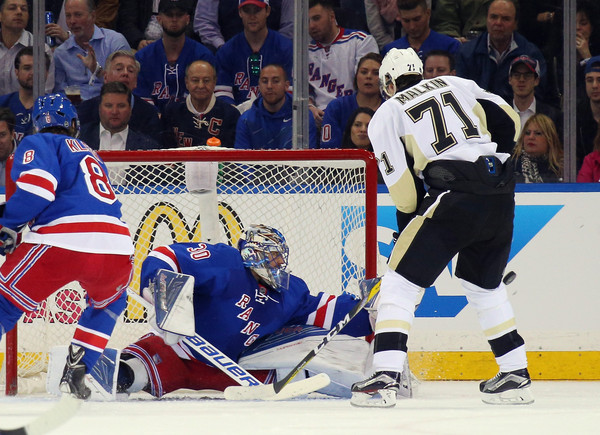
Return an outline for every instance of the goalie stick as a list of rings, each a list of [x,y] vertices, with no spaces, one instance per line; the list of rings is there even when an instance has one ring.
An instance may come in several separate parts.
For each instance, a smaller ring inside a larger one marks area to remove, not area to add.
[[[322,348],[328,344],[364,307],[376,297],[380,290],[381,279],[376,279],[377,281],[370,289],[368,296],[355,305],[329,332],[317,346],[313,349],[282,379],[272,384],[262,386],[259,392],[256,387],[235,386],[229,387],[225,390],[225,397],[230,400],[253,400],[260,399],[262,394],[268,395],[279,394],[302,369],[320,352]],[[366,280],[366,285],[374,280]],[[317,378],[318,377],[305,379],[308,380]]]
[[[330,379],[326,374],[322,374],[293,383],[293,387],[282,393],[274,392],[271,384],[263,384],[245,369],[238,364],[202,337],[197,334],[185,337],[183,341],[187,346],[193,349],[216,367],[240,384],[241,388],[253,388],[252,398],[243,400],[283,400],[307,394],[325,387],[330,384]],[[150,314],[154,311],[152,305],[140,296],[132,291],[128,289],[129,295],[149,310]],[[227,394],[228,387],[225,391],[225,398],[229,400],[238,400],[235,393],[231,394]]]

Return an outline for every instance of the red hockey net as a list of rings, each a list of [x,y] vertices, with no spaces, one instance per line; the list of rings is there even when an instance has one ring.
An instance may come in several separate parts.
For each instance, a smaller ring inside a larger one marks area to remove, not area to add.
[[[131,289],[139,293],[139,267],[149,251],[158,246],[175,242],[199,241],[220,242],[236,246],[245,226],[254,223],[261,223],[281,229],[290,247],[290,267],[293,273],[303,278],[313,293],[324,291],[338,294],[344,291],[356,293],[359,279],[375,276],[377,258],[376,231],[377,166],[373,154],[358,150],[242,151],[210,148],[201,150],[106,152],[100,153],[109,169],[112,185],[122,204],[123,220],[129,225],[135,246],[135,271]],[[25,314],[17,327],[0,345],[0,361],[7,394],[23,393],[43,390],[49,350],[52,346],[68,344],[84,305],[84,292],[76,282],[58,291],[41,304],[37,311]],[[146,314],[140,305],[130,300],[126,310],[118,322],[108,347],[122,348],[147,332]]]

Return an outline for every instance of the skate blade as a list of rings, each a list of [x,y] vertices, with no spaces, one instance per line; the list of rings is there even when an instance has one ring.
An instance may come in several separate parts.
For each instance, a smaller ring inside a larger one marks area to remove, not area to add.
[[[482,393],[482,401],[487,404],[498,405],[527,405],[535,402],[530,387],[523,388],[510,390],[500,393],[488,394],[490,393]]]
[[[387,408],[394,407],[396,403],[397,393],[395,389],[389,389],[385,390],[380,390],[373,395],[363,393],[353,392],[350,401],[351,405],[358,407],[372,407]]]

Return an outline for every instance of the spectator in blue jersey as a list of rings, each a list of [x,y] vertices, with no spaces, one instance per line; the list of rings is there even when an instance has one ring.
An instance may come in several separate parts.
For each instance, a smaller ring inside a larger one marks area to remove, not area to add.
[[[196,334],[209,340],[211,344],[234,361],[238,361],[256,340],[275,332],[284,326],[305,325],[328,329],[341,320],[357,302],[348,292],[337,296],[323,293],[311,294],[306,283],[288,270],[289,249],[283,234],[274,228],[263,225],[249,225],[236,248],[223,243],[176,243],[155,248],[143,261],[140,282],[140,295],[153,303],[163,271],[176,272],[193,277],[193,317],[188,320],[193,323]],[[222,391],[237,382],[207,361],[203,356],[182,342],[183,337],[157,329],[124,349],[121,354],[118,372],[117,391],[127,393],[144,391],[157,398],[181,388],[196,390],[211,389]],[[372,331],[367,310],[361,310],[345,327],[343,333],[355,337],[369,335]],[[268,370],[252,371],[252,375],[262,382],[272,382]],[[279,359],[275,350],[269,357],[271,364],[275,364]],[[358,361],[367,356],[356,351],[351,357]],[[337,373],[344,373],[344,363],[338,362]],[[333,379],[336,370],[328,369]]]
[[[80,137],[94,150],[144,150],[161,148],[154,138],[130,128],[129,123],[132,111],[131,106],[131,92],[127,86],[120,82],[109,82],[104,84],[101,90],[99,109],[99,122],[92,122],[82,125]]]
[[[398,6],[399,20],[406,34],[405,36],[392,42],[384,46],[380,53],[384,56],[392,48],[404,49],[410,47],[414,49],[422,60],[431,49],[439,49],[448,51],[453,54],[457,53],[461,45],[459,41],[454,38],[436,32],[430,28],[431,9],[427,5],[426,0],[398,0],[397,4]]]
[[[540,83],[535,92],[537,97],[543,100],[546,92],[546,63],[543,55],[537,47],[516,31],[518,22],[518,7],[515,0],[494,0],[489,6],[487,17],[487,30],[474,39],[464,43],[456,57],[456,68],[457,76],[473,80],[482,88],[498,95],[508,102],[512,101],[513,93],[507,79],[511,62],[516,58],[522,55],[526,55],[538,61],[540,70]]]
[[[104,76],[104,83],[116,81],[124,83],[132,93],[137,87],[138,75],[140,71],[140,64],[136,59],[133,50],[117,50],[109,55],[106,61]],[[158,110],[155,105],[136,95],[132,95],[131,100],[131,118],[129,121],[129,125],[133,130],[144,133],[151,137],[156,138],[160,136],[162,130],[161,128]],[[77,108],[80,121],[82,125],[89,123],[96,123],[100,122],[99,111],[101,96],[96,96],[79,104]]]
[[[13,329],[24,313],[36,310],[55,291],[73,281],[77,281],[86,292],[86,305],[75,329],[60,384],[61,393],[87,400],[91,392],[85,384],[85,378],[100,356],[108,342],[117,320],[127,305],[127,287],[132,276],[134,247],[127,224],[122,221],[121,204],[112,189],[105,164],[85,143],[76,138],[79,128],[76,110],[63,94],[50,94],[37,99],[32,114],[36,134],[25,137],[16,150],[14,162],[10,176],[17,188],[5,204],[0,220],[0,255],[7,256],[0,269],[0,336]]]
[[[209,63],[205,61],[196,61],[187,66],[185,82],[189,94],[184,101],[167,106],[162,119],[165,127],[163,143],[169,148],[179,147],[202,146],[207,145],[207,140],[212,137],[218,138],[222,146],[233,148],[235,138],[236,126],[240,113],[235,107],[215,97],[214,92],[217,78],[215,68]]]
[[[429,51],[423,60],[424,68],[423,78],[428,79],[444,75],[456,75],[455,62],[455,56],[445,50],[439,50],[435,49]]]
[[[252,104],[251,108],[242,114],[237,123],[235,143],[235,148],[242,149],[292,149],[292,96],[288,93],[289,85],[289,80],[285,70],[281,65],[272,64],[266,66],[261,70],[259,84],[260,95]],[[309,148],[317,148],[317,137],[316,128],[313,116],[309,112]]]
[[[309,0],[309,34],[312,39],[309,45],[309,61],[308,68],[310,103],[309,107],[315,119],[317,125],[320,129],[323,119],[324,111],[331,100],[340,97],[354,93],[353,84],[358,61],[367,53],[379,51],[375,39],[365,32],[342,28],[337,24],[334,8],[334,2],[330,0]]]
[[[14,131],[14,137],[17,144],[27,135],[32,133],[32,127],[31,114],[34,102],[33,91],[33,76],[34,72],[33,55],[33,49],[31,46],[22,48],[15,57],[14,64],[15,73],[19,86],[18,91],[8,94],[0,96],[0,107],[8,107],[15,116]],[[50,58],[46,53],[45,58],[46,76],[48,73],[51,62]]]
[[[72,33],[70,37],[55,50],[55,92],[63,92],[67,86],[78,85],[81,91],[81,98],[85,100],[99,95],[103,82],[103,69],[107,58],[112,52],[122,49],[130,49],[129,45],[123,35],[110,29],[100,28],[94,24],[95,18],[95,2],[91,0],[65,0],[65,13],[67,25]]]
[[[288,77],[291,77],[293,65],[293,45],[291,40],[283,36],[278,32],[267,27],[267,19],[271,12],[269,0],[240,0],[238,12],[242,20],[244,30],[233,37],[217,51],[217,86],[215,92],[216,96],[231,104],[239,105],[258,96],[259,77],[263,66],[274,63],[282,65]]]
[[[355,93],[351,95],[340,97],[333,100],[327,105],[323,119],[320,148],[340,148],[342,140],[344,129],[352,113],[359,107],[367,107],[374,111],[381,105],[384,101],[379,88],[379,69],[381,65],[382,57],[379,53],[368,53],[360,59],[354,81],[354,85]]]
[[[8,94],[18,90],[19,84],[14,69],[14,61],[18,52],[23,48],[34,44],[34,37],[29,31],[25,30],[30,14],[30,10],[26,0],[0,0],[0,95]],[[54,62],[50,67],[50,73],[47,77],[45,88],[46,92],[51,92],[54,86]],[[52,59],[53,54],[51,48],[45,44],[45,52]]]
[[[14,132],[15,118],[10,109],[4,107],[0,107],[0,186],[5,186],[6,175],[5,171],[6,167],[6,161],[14,151],[16,147],[16,143],[14,137]]]
[[[215,59],[211,51],[200,43],[187,37],[185,33],[190,20],[190,5],[188,0],[160,0],[159,7],[159,13],[157,19],[163,30],[162,38],[148,45],[136,53],[136,59],[140,62],[141,68],[138,78],[138,87],[133,91],[136,95],[154,102],[162,114],[170,102],[183,101],[187,92],[185,86],[185,70],[190,63],[196,60],[204,60],[215,65]]]
[[[243,31],[243,24],[238,12],[239,0],[198,0],[194,20],[194,30],[201,39],[202,43],[216,51],[235,35]],[[289,39],[293,39],[294,9],[294,0],[268,0],[271,11],[267,19],[268,28],[275,30]]]

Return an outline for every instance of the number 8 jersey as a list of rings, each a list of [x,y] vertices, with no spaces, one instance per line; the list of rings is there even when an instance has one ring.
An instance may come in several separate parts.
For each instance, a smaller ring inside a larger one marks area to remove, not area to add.
[[[0,224],[16,230],[29,222],[31,231],[24,233],[23,242],[55,246],[80,252],[128,255],[133,254],[133,245],[128,227],[121,219],[121,206],[110,184],[104,162],[83,142],[68,136],[48,133],[41,133],[25,137],[16,149],[11,176],[17,187],[0,218]]]
[[[416,210],[419,192],[416,186],[414,177],[423,178],[423,171],[430,162],[444,160],[474,162],[481,156],[496,156],[503,164],[509,158],[520,130],[520,121],[517,113],[500,97],[481,89],[475,82],[453,76],[442,76],[436,78],[424,80],[415,85],[397,93],[380,107],[369,124],[368,132],[382,174],[398,210],[404,213],[412,213]]]

